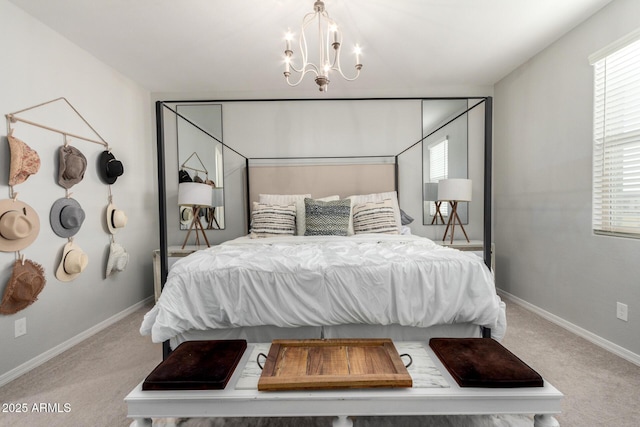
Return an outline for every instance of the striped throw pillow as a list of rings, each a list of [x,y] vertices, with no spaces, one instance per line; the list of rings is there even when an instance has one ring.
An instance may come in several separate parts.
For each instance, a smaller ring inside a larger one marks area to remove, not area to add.
[[[305,198],[305,207],[306,225],[305,236],[322,235],[328,235],[347,236],[351,206],[351,201],[347,199],[331,201],[323,201]]]
[[[353,225],[355,234],[372,233],[398,234],[398,228],[396,223],[393,202],[389,199],[378,202],[370,202],[354,205],[353,210]]]
[[[251,238],[287,236],[294,235],[296,227],[296,208],[295,204],[289,205],[271,205],[254,202],[251,217]]]

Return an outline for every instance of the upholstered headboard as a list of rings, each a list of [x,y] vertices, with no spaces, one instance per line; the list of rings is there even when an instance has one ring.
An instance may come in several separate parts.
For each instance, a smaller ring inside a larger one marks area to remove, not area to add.
[[[397,190],[396,179],[396,163],[386,163],[382,164],[333,164],[311,165],[261,166],[249,166],[249,202],[258,201],[260,194],[310,194],[314,198],[338,195],[343,198],[353,195],[377,193]]]

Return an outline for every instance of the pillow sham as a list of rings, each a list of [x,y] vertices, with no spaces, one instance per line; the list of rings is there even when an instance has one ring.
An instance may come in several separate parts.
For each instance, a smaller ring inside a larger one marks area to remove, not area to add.
[[[389,192],[375,193],[364,195],[354,195],[347,197],[352,200],[352,205],[360,204],[370,202],[378,202],[386,199],[390,199],[393,205],[395,221],[399,232],[401,225],[401,219],[400,210],[397,197],[397,191],[393,191]],[[351,217],[350,226],[350,231],[352,235],[353,233],[352,219]]]
[[[259,203],[273,205],[289,205],[294,204],[296,207],[296,230],[295,235],[304,235],[305,231],[305,208],[304,199],[312,196],[309,194],[288,195],[270,194],[259,194]]]
[[[305,206],[306,228],[304,236],[323,235],[329,235],[346,236],[348,228],[351,209],[351,201],[347,199],[330,201],[315,200],[310,198],[304,198]]]
[[[296,220],[296,207],[294,204],[288,205],[271,205],[254,202],[251,217],[251,227],[250,238],[290,236],[295,234]]]
[[[393,204],[390,198],[379,202],[369,202],[361,204],[357,204],[353,206],[353,225],[355,234],[373,233],[398,234],[399,230],[395,221]]]

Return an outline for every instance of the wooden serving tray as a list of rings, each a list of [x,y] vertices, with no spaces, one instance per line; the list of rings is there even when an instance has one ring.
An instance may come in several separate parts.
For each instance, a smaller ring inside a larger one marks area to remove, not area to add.
[[[258,385],[258,390],[312,390],[354,388],[389,388],[412,387],[412,380],[391,339],[314,339],[310,340],[273,340]]]

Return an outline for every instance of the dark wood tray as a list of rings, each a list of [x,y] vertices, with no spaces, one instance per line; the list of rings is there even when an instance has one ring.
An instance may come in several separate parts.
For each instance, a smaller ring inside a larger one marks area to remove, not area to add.
[[[258,385],[258,390],[310,390],[356,388],[379,388],[412,387],[412,380],[391,339],[317,339],[313,340],[273,340]]]

